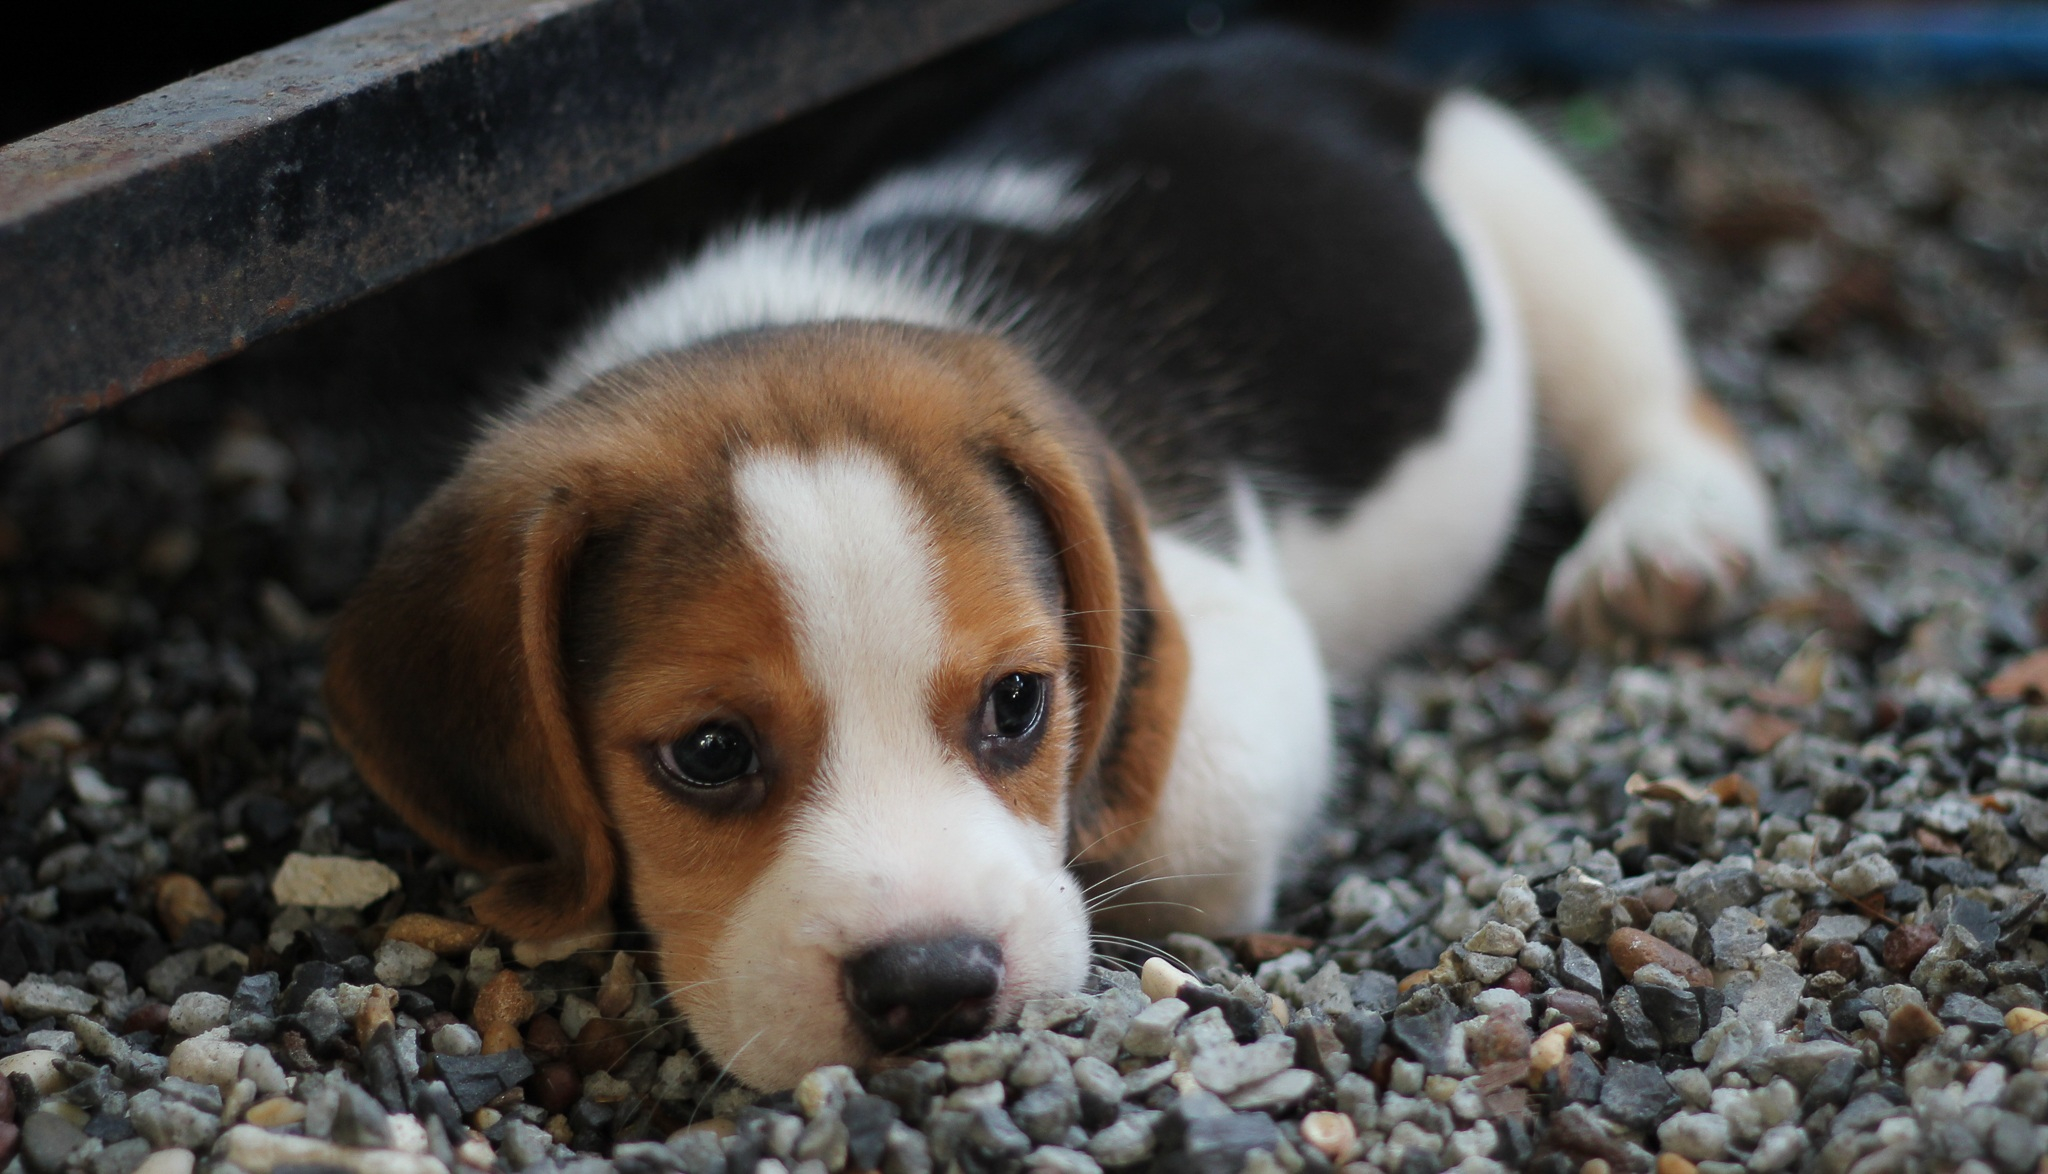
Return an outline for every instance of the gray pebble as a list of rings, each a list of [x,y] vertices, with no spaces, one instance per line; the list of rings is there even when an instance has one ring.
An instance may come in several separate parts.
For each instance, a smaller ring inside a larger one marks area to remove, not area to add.
[[[86,1134],[69,1121],[53,1112],[34,1112],[26,1115],[20,1123],[20,1154],[24,1163],[33,1174],[58,1174],[67,1159],[86,1142]]]
[[[1120,1119],[1091,1138],[1087,1150],[1103,1166],[1111,1169],[1137,1165],[1151,1158],[1155,1152],[1157,1123],[1164,1114],[1147,1110],[1132,1110],[1124,1113]]]
[[[157,1149],[180,1148],[201,1152],[207,1149],[220,1133],[221,1123],[217,1110],[210,1112],[181,1100],[168,1097],[163,1091],[152,1089],[135,1094],[129,1101],[129,1119],[137,1131]]]

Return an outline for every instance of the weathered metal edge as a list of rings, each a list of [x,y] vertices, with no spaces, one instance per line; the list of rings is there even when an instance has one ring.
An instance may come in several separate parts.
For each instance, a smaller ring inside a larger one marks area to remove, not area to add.
[[[0,446],[37,436],[239,350],[246,344],[440,262],[598,198],[802,110],[1063,4],[1060,0],[405,0],[0,149]]]

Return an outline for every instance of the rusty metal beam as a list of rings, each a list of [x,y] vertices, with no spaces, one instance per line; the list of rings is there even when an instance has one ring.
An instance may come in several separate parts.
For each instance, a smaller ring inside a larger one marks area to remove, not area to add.
[[[405,0],[0,148],[0,447],[40,435],[389,283],[619,189],[733,139],[1065,2],[1045,0]]]

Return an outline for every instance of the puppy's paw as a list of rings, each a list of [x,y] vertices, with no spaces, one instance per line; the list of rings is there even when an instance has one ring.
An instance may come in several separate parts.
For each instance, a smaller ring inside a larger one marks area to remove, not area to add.
[[[1719,448],[1688,453],[1639,470],[1619,486],[1553,571],[1547,591],[1547,612],[1552,626],[1581,645],[1606,650],[1629,650],[1639,641],[1667,640],[1698,634],[1731,615],[1747,582],[1768,560],[1776,544],[1769,499],[1759,475],[1741,454]]]

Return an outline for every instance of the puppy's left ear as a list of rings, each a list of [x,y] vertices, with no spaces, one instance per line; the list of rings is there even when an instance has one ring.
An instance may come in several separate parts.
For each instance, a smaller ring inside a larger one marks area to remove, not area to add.
[[[1051,407],[1048,416],[1005,446],[1004,459],[1016,470],[1049,529],[1052,548],[1057,554],[1082,716],[1070,810],[1071,842],[1080,865],[1110,860],[1138,835],[1159,804],[1171,762],[1187,688],[1188,652],[1178,619],[1151,559],[1145,512],[1128,470],[1100,435],[1077,415]]]
[[[325,698],[336,733],[373,789],[439,850],[494,876],[494,883],[471,902],[480,920],[516,938],[549,939],[576,933],[601,918],[614,888],[615,862],[609,822],[589,777],[571,716],[561,654],[561,612],[571,569],[594,521],[597,479],[578,476],[568,462],[551,461],[509,432],[488,439],[394,537],[370,575],[344,607],[329,638]]]

